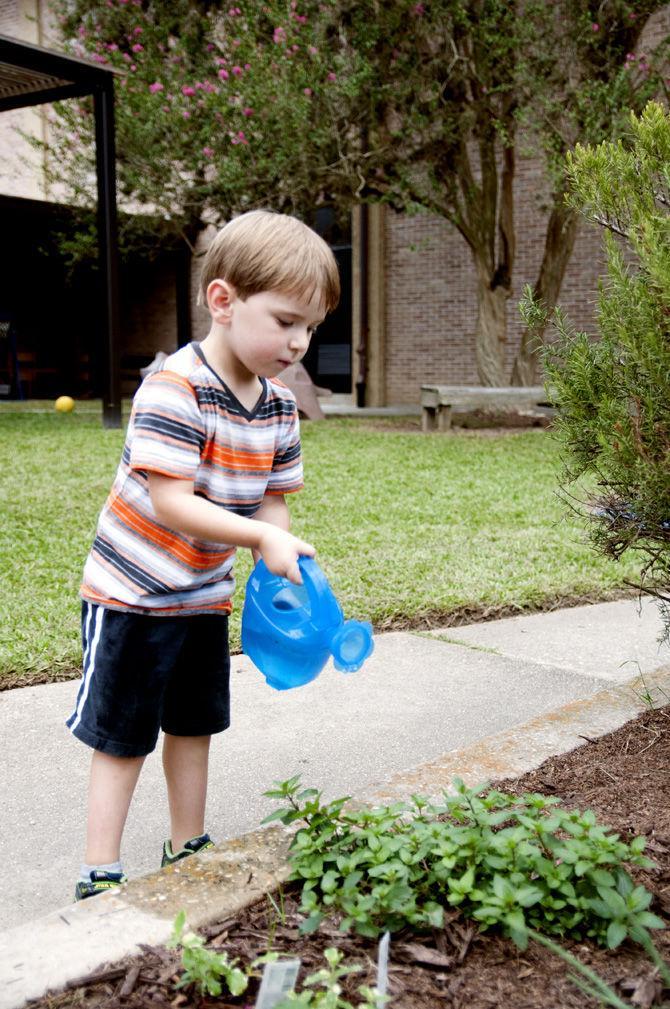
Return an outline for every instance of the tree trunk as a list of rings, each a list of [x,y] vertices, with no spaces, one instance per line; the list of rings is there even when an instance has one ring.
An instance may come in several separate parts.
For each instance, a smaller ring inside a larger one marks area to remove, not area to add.
[[[482,270],[478,270],[477,298],[478,310],[475,338],[476,359],[479,379],[483,385],[496,387],[507,385],[505,363],[505,353],[507,328],[506,319],[506,306],[510,293],[509,289],[501,285],[494,286],[491,278]]]
[[[567,266],[573,251],[578,227],[578,215],[564,204],[564,193],[555,194],[554,205],[548,220],[543,258],[533,292],[535,300],[544,305],[548,317],[556,306]],[[519,350],[513,366],[511,384],[515,386],[528,386],[537,384],[539,380],[539,353],[542,346],[546,326],[524,329]]]

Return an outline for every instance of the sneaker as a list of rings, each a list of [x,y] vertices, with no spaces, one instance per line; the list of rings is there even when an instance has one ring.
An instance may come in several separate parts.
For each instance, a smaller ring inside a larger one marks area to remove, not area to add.
[[[170,865],[184,858],[197,852],[204,851],[215,846],[208,834],[203,834],[187,841],[179,852],[173,853],[170,839],[164,842],[162,855],[161,868]]]
[[[90,881],[85,881],[79,880],[76,885],[75,892],[75,901],[83,900],[103,892],[117,888],[127,881],[127,877],[122,873],[117,873],[100,870],[94,870],[90,872]]]

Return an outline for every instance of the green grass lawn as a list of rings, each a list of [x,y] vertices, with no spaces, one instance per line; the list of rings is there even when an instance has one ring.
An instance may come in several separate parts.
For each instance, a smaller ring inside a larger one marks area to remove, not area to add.
[[[585,542],[583,531],[557,498],[558,446],[547,432],[423,435],[412,427],[414,420],[382,421],[334,418],[302,426],[307,488],[290,500],[294,532],[311,541],[347,616],[372,620],[377,628],[449,623],[471,610],[476,614],[542,607],[577,597],[604,597],[636,574],[633,562],[616,564],[597,557]],[[99,410],[87,405],[66,416],[6,404],[0,407],[0,508],[3,518],[0,528],[0,686],[62,678],[77,671],[80,663],[78,587],[83,564],[93,536],[97,516],[111,484],[122,446],[123,432],[102,429]],[[239,648],[240,592],[232,625],[232,648]],[[242,551],[237,578],[242,586],[250,568],[249,555]]]

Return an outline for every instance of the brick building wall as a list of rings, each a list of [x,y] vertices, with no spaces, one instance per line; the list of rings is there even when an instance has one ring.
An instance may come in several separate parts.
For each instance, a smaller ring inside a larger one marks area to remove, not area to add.
[[[404,216],[388,210],[385,219],[385,399],[388,404],[418,403],[421,383],[478,384],[474,347],[474,332],[477,312],[474,270],[470,250],[456,230],[443,220],[426,215]],[[515,181],[515,210],[517,247],[513,278],[513,291],[507,307],[508,326],[506,356],[507,372],[509,376],[523,330],[517,306],[525,285],[535,282],[543,252],[547,213],[543,207],[548,191],[541,162],[518,156]],[[560,302],[574,325],[588,332],[594,332],[594,306],[604,262],[599,229],[584,222],[580,229],[573,254],[565,275]],[[670,32],[670,4],[651,19],[642,39],[640,51]]]

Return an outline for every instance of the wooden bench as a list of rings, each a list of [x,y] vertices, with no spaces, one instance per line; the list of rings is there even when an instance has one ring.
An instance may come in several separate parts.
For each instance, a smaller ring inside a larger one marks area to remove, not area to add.
[[[501,387],[421,385],[422,428],[424,432],[448,430],[452,424],[452,409],[469,410],[485,409],[494,411],[514,409],[531,410],[540,406],[550,406],[546,391],[543,386],[524,387]]]

